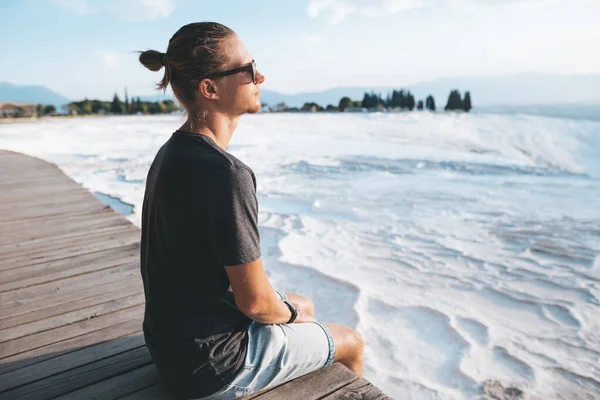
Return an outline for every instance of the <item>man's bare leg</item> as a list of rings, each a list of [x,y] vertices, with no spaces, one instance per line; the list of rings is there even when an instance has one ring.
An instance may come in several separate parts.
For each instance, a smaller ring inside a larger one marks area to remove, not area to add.
[[[354,372],[356,374],[361,377],[363,376],[363,372],[364,360],[363,361],[364,343],[362,337],[357,331],[344,325],[332,323],[324,323],[330,330],[334,340],[335,348],[335,356],[334,361],[338,361]]]

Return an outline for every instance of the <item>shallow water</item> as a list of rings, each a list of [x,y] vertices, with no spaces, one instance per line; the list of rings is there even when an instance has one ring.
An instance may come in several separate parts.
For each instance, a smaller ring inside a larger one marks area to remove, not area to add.
[[[480,398],[482,382],[491,378],[521,388],[535,398],[600,398],[600,122],[514,115],[473,114],[469,115],[416,113],[397,114],[269,114],[243,117],[228,150],[254,169],[257,177],[262,251],[267,272],[276,285],[314,298],[318,319],[356,326],[366,340],[366,377],[393,397],[421,399]],[[0,124],[0,147],[25,152],[57,163],[69,175],[92,190],[115,196],[137,208],[130,219],[137,224],[147,170],[158,148],[182,122],[179,116],[49,119],[40,123]]]

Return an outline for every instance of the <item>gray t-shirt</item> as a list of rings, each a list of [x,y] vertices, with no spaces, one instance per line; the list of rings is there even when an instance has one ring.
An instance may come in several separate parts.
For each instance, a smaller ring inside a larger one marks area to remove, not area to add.
[[[165,383],[180,395],[190,397],[204,397],[216,392],[231,380],[242,366],[247,351],[247,329],[251,321],[236,306],[224,266],[243,264],[258,260],[260,253],[255,176],[251,169],[236,158],[222,149],[208,136],[181,131],[176,131],[157,153],[148,173],[142,213],[141,268],[146,298],[146,307],[143,328],[147,346]]]

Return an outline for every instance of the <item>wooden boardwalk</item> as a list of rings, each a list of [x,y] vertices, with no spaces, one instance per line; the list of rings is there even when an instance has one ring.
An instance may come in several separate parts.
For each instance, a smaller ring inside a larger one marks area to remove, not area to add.
[[[172,399],[165,390],[148,352],[141,331],[144,307],[144,296],[139,267],[139,250],[140,230],[63,173],[53,164],[17,153],[0,150],[0,399]],[[310,374],[254,397],[263,399],[388,399],[379,390],[337,363],[327,369]]]

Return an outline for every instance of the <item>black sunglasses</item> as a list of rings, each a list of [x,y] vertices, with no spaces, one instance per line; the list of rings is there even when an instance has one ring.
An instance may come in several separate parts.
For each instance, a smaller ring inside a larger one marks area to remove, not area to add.
[[[253,61],[248,65],[224,71],[220,71],[212,73],[205,75],[205,78],[214,78],[223,77],[228,75],[232,75],[241,72],[250,72],[251,74],[253,83],[255,84],[257,83],[256,74],[256,65],[255,60],[251,60]]]

